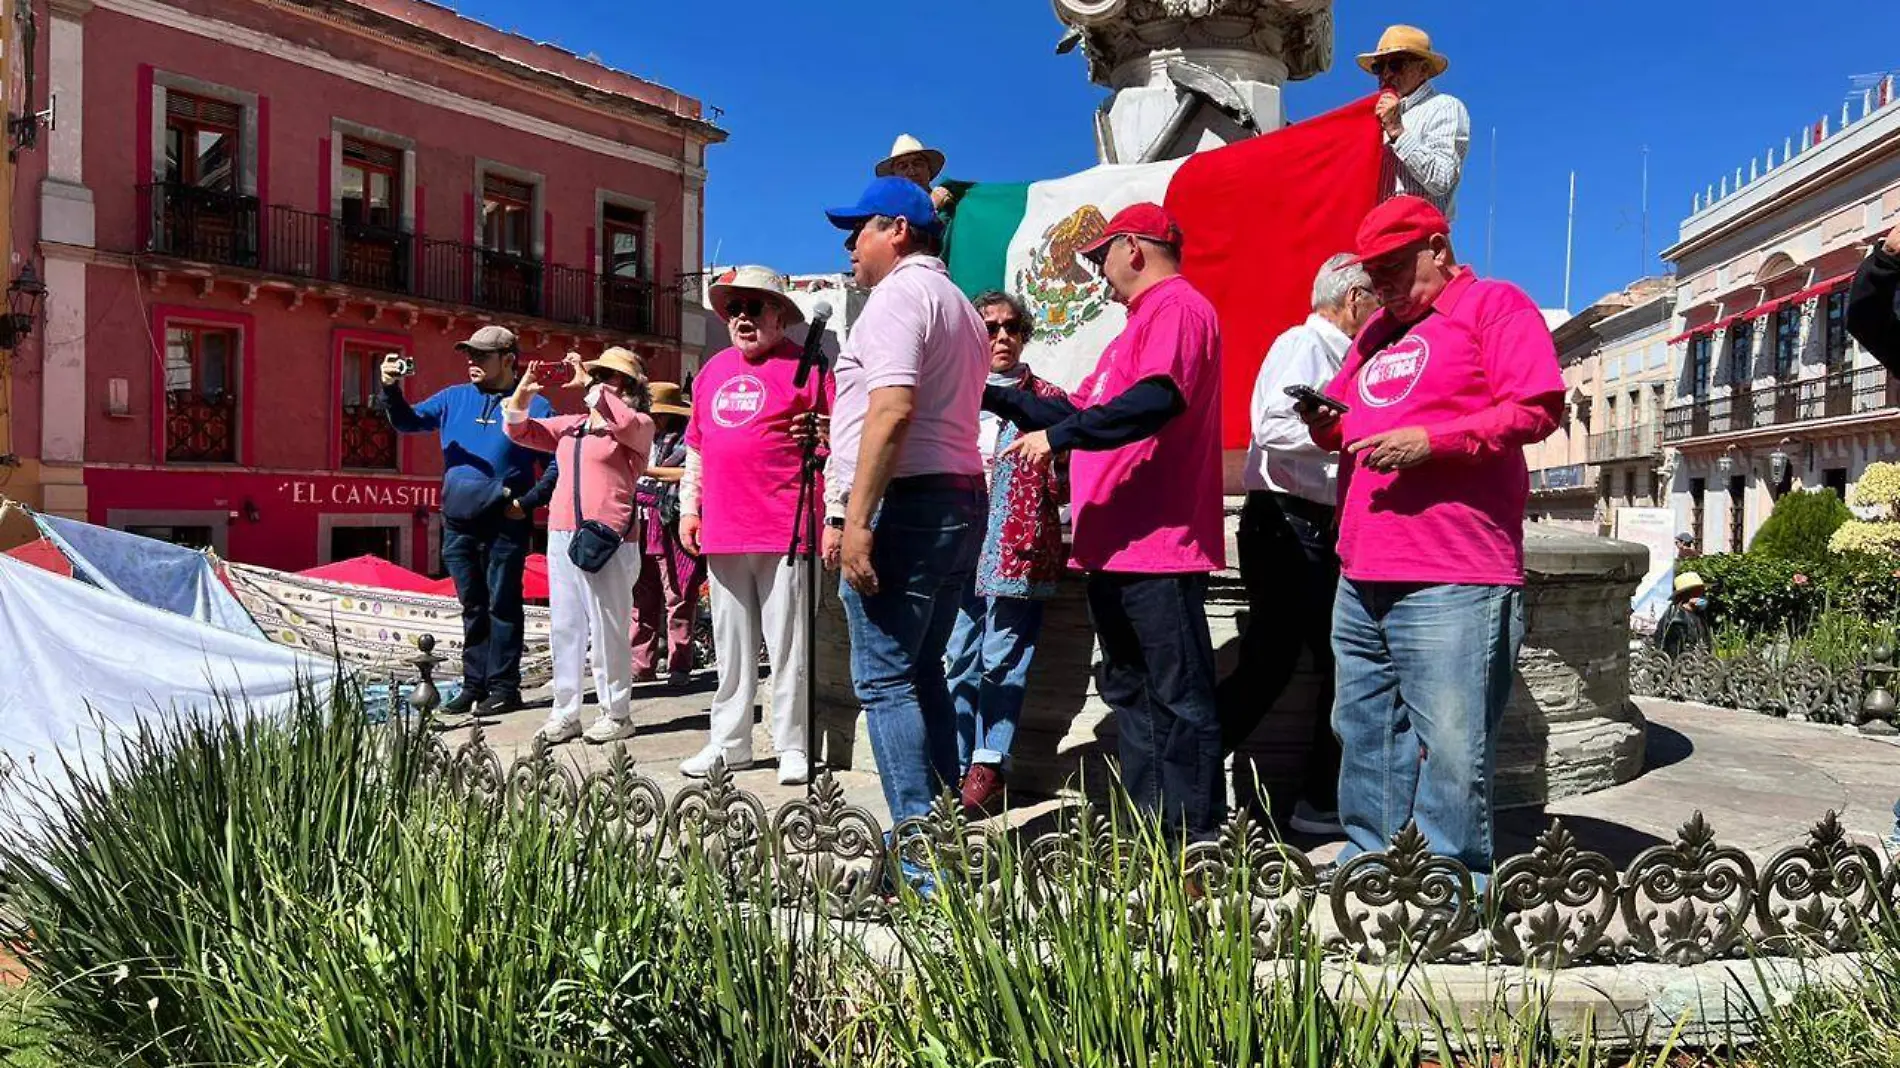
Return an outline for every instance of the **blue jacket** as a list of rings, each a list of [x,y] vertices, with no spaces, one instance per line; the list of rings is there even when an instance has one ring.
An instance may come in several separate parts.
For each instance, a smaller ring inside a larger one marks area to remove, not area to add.
[[[445,388],[412,407],[397,382],[383,389],[390,424],[401,434],[439,431],[445,466],[441,511],[450,520],[475,520],[504,505],[510,496],[528,511],[547,504],[557,472],[551,461],[537,480],[537,472],[546,455],[514,444],[504,432],[500,407],[506,395],[481,391],[471,382]],[[529,415],[542,419],[553,414],[552,404],[537,394],[530,403]]]

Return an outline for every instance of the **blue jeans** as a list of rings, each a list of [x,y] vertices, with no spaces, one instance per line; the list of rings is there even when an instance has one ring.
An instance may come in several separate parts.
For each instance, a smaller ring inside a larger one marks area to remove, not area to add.
[[[1013,597],[984,597],[975,592],[974,583],[965,594],[948,648],[947,673],[955,710],[960,772],[974,763],[1002,765],[1008,757],[1024,700],[1026,679],[1043,621],[1045,601]]]
[[[1207,574],[1144,574],[1097,572],[1088,576],[1087,597],[1102,656],[1096,675],[1098,692],[1116,717],[1123,784],[1139,810],[1158,816],[1166,833],[1196,841],[1214,840],[1226,815],[1220,719],[1216,706],[1213,651],[1205,613]]]
[[[1523,596],[1520,587],[1376,583],[1341,579],[1336,600],[1333,628],[1337,697],[1332,721],[1343,752],[1339,786],[1339,815],[1349,841],[1340,859],[1385,848],[1393,835],[1414,819],[1434,852],[1457,859],[1477,874],[1492,870],[1494,841],[1492,797],[1498,727],[1510,694],[1518,649],[1523,638]]]
[[[879,592],[866,597],[845,583],[840,590],[851,642],[851,668],[855,692],[862,705],[892,825],[927,814],[935,798],[957,778],[958,756],[955,716],[945,675],[944,656],[962,598],[974,572],[987,518],[987,495],[979,475],[964,485],[947,485],[935,478],[920,486],[909,480],[893,480],[873,521],[872,563],[879,582]]]
[[[497,515],[469,521],[445,520],[442,537],[442,561],[454,580],[463,615],[464,641],[464,690],[479,698],[492,694],[519,694],[523,636],[523,574],[533,528],[530,520],[509,520]]]

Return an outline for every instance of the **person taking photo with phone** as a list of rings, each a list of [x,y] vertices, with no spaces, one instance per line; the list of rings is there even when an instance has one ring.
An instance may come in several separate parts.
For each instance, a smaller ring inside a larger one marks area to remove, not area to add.
[[[553,462],[536,478],[543,457],[513,442],[504,431],[499,408],[517,385],[518,342],[512,330],[487,325],[454,347],[467,358],[467,382],[445,388],[412,407],[405,396],[402,381],[414,368],[402,355],[387,355],[380,370],[387,418],[398,433],[439,433],[445,469],[441,493],[443,564],[453,578],[463,618],[462,689],[439,710],[434,724],[439,730],[465,726],[479,717],[498,716],[520,708],[523,625],[522,579],[533,531],[532,512],[548,503],[557,474]],[[547,400],[536,396],[529,414],[540,418],[553,414]]]

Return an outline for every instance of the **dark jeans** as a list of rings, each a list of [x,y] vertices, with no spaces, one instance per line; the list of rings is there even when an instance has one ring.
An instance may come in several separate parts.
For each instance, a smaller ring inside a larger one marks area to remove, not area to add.
[[[463,522],[444,518],[442,562],[453,578],[463,611],[464,641],[464,688],[478,698],[492,694],[519,694],[523,636],[523,572],[533,530],[531,520],[509,520],[498,515]]]
[[[1102,655],[1096,679],[1100,695],[1116,716],[1123,781],[1134,803],[1145,812],[1158,813],[1167,832],[1196,842],[1214,839],[1226,814],[1220,724],[1216,708],[1213,651],[1205,614],[1206,574],[1164,575],[1099,572],[1088,575],[1087,596]]]
[[[1333,610],[1340,570],[1331,508],[1269,492],[1250,491],[1241,515],[1237,540],[1239,564],[1249,606],[1247,626],[1241,637],[1239,664],[1217,689],[1225,749],[1231,753],[1249,738],[1283,693],[1293,675],[1303,649],[1311,652],[1321,682],[1312,710],[1311,741],[1299,798],[1321,812],[1335,812],[1341,752],[1333,730],[1334,666],[1331,639]]]
[[[945,671],[945,652],[980,553],[988,500],[981,477],[927,476],[893,480],[873,521],[872,563],[880,584],[877,593],[865,597],[843,582],[839,588],[849,630],[851,669],[855,692],[864,710],[878,772],[893,826],[927,815],[935,798],[958,781],[958,740],[956,719]]]

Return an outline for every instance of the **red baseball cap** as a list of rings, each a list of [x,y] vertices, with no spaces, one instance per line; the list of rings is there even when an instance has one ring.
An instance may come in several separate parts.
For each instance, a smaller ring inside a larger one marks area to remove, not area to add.
[[[1137,236],[1172,246],[1178,250],[1183,242],[1182,230],[1168,211],[1160,205],[1150,202],[1132,204],[1115,214],[1108,222],[1102,235],[1081,249],[1078,254],[1094,261],[1115,237],[1126,235]]]
[[[1444,214],[1427,200],[1416,196],[1400,195],[1384,201],[1369,212],[1358,227],[1355,243],[1356,254],[1351,263],[1360,264],[1436,236],[1449,236],[1449,223]]]

